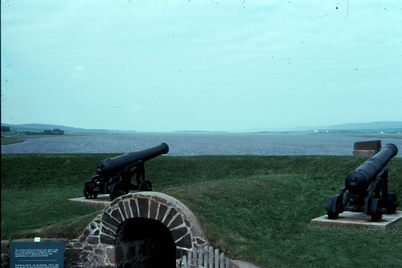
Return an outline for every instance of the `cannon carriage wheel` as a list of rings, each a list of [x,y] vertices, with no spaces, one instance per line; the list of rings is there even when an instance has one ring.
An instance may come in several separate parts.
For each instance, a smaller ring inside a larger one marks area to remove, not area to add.
[[[328,220],[329,219],[337,219],[339,215],[339,213],[335,212],[331,212],[327,211]]]
[[[95,193],[91,190],[95,187],[95,183],[92,181],[88,181],[84,183],[83,193],[85,197],[85,198],[89,199],[93,199],[97,197],[97,193]]]
[[[117,182],[115,183],[113,183],[110,187],[109,194],[110,192],[110,198],[112,201],[116,198],[123,195],[127,194],[129,191],[130,190],[126,190],[121,187],[121,183]]]
[[[371,216],[372,221],[375,221],[376,222],[381,220],[382,218],[383,211],[382,210],[382,200],[379,198],[373,198],[371,204],[370,210]]]
[[[148,180],[142,180],[139,184],[138,186],[138,190],[143,191],[152,191],[152,183]]]
[[[385,201],[386,199],[386,210],[388,214],[391,214],[396,213],[396,210],[399,204],[399,202],[397,200],[396,194],[392,192],[388,192]]]

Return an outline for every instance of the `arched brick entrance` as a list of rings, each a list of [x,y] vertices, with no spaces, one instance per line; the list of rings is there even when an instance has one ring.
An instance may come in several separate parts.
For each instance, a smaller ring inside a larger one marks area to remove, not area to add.
[[[132,229],[136,221],[140,229],[147,219],[147,223],[163,226],[161,229],[169,230],[172,240],[175,246],[175,258],[178,258],[194,248],[207,245],[207,240],[195,215],[182,203],[178,200],[165,194],[156,192],[141,192],[139,193],[127,194],[116,199],[100,212],[87,227],[78,240],[86,244],[87,249],[82,252],[82,259],[85,259],[86,267],[103,267],[107,266],[114,267],[117,263],[115,249],[116,244],[129,243],[130,239],[135,238],[136,234],[127,235],[129,238],[122,238],[122,230],[129,224]]]
[[[176,246],[170,231],[166,226],[157,220],[144,218],[132,218],[124,221],[119,227],[116,233],[115,245],[116,263],[117,268],[136,267],[155,267],[176,268]]]

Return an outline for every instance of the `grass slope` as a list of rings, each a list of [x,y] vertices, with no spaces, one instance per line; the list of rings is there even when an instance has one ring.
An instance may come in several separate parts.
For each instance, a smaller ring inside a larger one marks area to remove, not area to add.
[[[26,138],[14,137],[1,137],[1,145],[6,145],[11,144],[20,143],[24,141],[25,141]]]
[[[402,267],[402,227],[400,223],[391,231],[379,231],[348,229],[318,229],[309,227],[309,223],[312,218],[325,214],[323,207],[325,196],[334,195],[343,183],[345,175],[366,159],[359,157],[328,156],[208,156],[182,157],[162,156],[146,163],[147,176],[152,180],[155,190],[164,192],[181,200],[198,216],[212,244],[227,253],[230,257],[247,260],[265,267],[374,267],[378,266],[395,267]],[[36,236],[73,238],[78,236],[89,221],[98,213],[98,209],[83,205],[67,202],[68,198],[81,196],[83,182],[93,175],[96,161],[112,156],[112,154],[32,154],[28,155],[2,155],[1,183],[2,189],[1,204],[1,239]],[[390,190],[394,191],[401,200],[402,193],[402,159],[398,158],[391,161],[388,166],[390,170]]]

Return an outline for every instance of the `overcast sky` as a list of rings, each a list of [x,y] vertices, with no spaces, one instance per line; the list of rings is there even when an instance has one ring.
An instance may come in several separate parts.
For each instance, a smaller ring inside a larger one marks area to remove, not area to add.
[[[247,130],[269,128],[290,128],[300,126],[328,125],[352,122],[402,121],[402,1],[356,1],[352,0],[324,1],[260,1],[256,0],[198,1],[128,1],[105,0],[99,1],[10,0],[1,2],[1,123],[43,123],[67,125],[75,127],[149,131],[192,130]]]

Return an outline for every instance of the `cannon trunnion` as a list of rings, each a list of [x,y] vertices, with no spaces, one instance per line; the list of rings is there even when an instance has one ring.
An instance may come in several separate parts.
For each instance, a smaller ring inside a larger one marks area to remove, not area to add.
[[[340,189],[337,195],[328,197],[326,207],[328,218],[333,219],[337,219],[339,214],[345,211],[362,212],[371,216],[372,221],[380,221],[384,213],[390,214],[395,213],[398,205],[396,194],[388,191],[388,170],[385,166],[398,152],[397,147],[393,144],[387,144],[382,150],[370,158],[346,176],[345,181],[345,186]],[[346,198],[343,197],[346,192]]]
[[[88,199],[96,198],[98,194],[109,194],[111,200],[122,195],[127,194],[130,190],[151,191],[152,189],[152,185],[150,181],[145,179],[145,171],[144,164],[145,162],[162,154],[168,153],[169,149],[168,145],[165,143],[141,151],[133,152],[107,159],[99,161],[96,169],[97,175],[93,176],[91,180],[85,182],[83,192],[85,197]],[[131,178],[135,176],[137,184],[135,185],[131,183]]]

